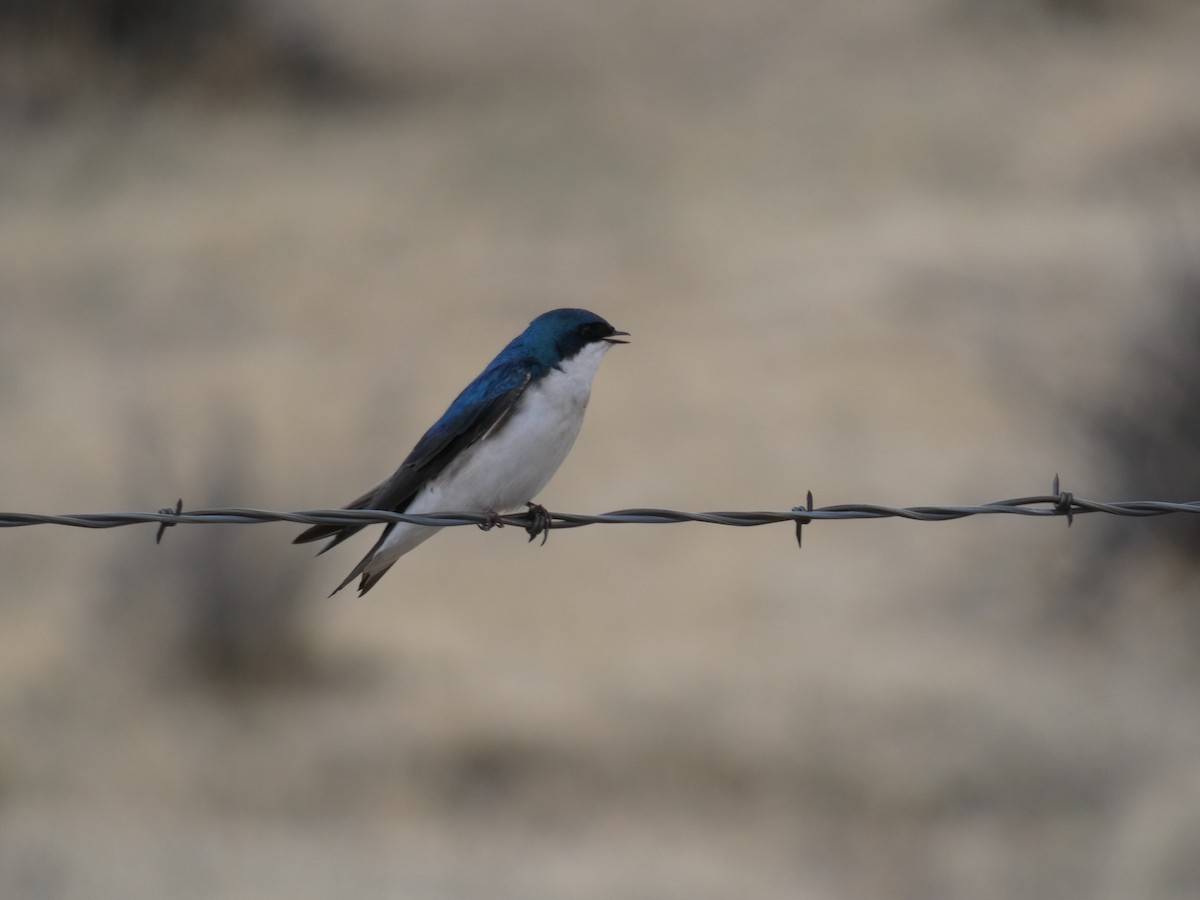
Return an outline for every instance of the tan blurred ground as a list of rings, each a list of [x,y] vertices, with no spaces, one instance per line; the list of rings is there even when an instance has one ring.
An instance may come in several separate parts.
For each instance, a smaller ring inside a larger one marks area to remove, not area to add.
[[[604,364],[580,443],[542,500],[557,510],[783,508],[802,502],[971,503],[1046,491],[1056,471],[1082,496],[1108,496],[1114,484],[1080,420],[1125,382],[1126,347],[1164,318],[1159,268],[1200,212],[1200,19],[1192,2],[1126,3],[1104,22],[1042,21],[1031,3],[920,2],[686,4],[312,0],[275,6],[280,22],[300,16],[387,96],[324,106],[172,89],[143,102],[88,95],[46,122],[12,116],[0,130],[0,509],[49,512],[228,504],[291,508],[339,505],[387,473],[475,371],[535,314],[557,305],[590,306],[635,337]],[[1046,612],[1087,566],[1099,524],[1008,519],[932,525],[884,522],[814,525],[798,553],[788,528],[597,527],[557,533],[540,549],[516,533],[452,529],[404,560],[367,599],[321,599],[367,547],[366,539],[314,561],[284,525],[239,530],[266,570],[302,570],[315,656],[308,675],[286,683],[208,690],[173,667],[165,570],[187,573],[202,530],[90,532],[44,527],[0,532],[0,896],[19,898],[1197,897],[1200,886],[1200,697],[1195,636],[1179,628],[1171,598],[1197,591],[1194,573],[1153,556],[1103,579],[1103,593],[1140,601],[1100,635],[1056,626]],[[225,443],[245,467],[238,496],[215,495],[205,468]]]

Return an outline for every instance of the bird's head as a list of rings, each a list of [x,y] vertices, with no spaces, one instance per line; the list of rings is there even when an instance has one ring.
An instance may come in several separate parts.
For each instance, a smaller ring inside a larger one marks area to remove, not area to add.
[[[521,337],[530,352],[544,365],[555,366],[576,356],[581,350],[591,345],[607,345],[627,343],[628,332],[617,330],[602,317],[583,309],[563,308],[544,313],[532,321]]]

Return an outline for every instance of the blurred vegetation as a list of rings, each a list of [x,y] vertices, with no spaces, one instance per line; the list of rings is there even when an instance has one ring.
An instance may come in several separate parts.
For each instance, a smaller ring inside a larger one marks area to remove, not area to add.
[[[325,47],[315,31],[296,20],[267,20],[249,0],[0,0],[0,51],[6,62],[0,69],[0,110],[34,119],[61,113],[76,99],[110,96],[136,98],[184,88],[227,98],[244,93],[275,92],[298,101],[347,100],[364,91],[366,86]]]
[[[190,529],[166,529],[158,547],[141,534],[136,544],[126,545],[112,565],[113,577],[105,587],[114,597],[104,621],[122,647],[147,666],[194,683],[223,690],[254,686],[280,686],[307,681],[314,672],[314,657],[309,619],[314,592],[306,588],[298,558],[280,550],[279,534],[246,526],[216,525]],[[197,481],[191,486],[193,505],[245,505],[256,481],[248,462],[247,429],[226,424]],[[151,472],[157,467],[150,439],[131,452],[140,472]]]
[[[972,10],[992,17],[997,16],[1033,23],[1051,22],[1060,24],[1097,25],[1115,24],[1144,16],[1151,15],[1167,6],[1190,2],[1190,0],[964,0]]]
[[[1191,500],[1200,499],[1200,265],[1193,264],[1181,266],[1164,279],[1170,312],[1163,331],[1138,347],[1124,379],[1127,393],[1115,399],[1114,407],[1101,414],[1099,428],[1111,455],[1122,496]],[[1196,517],[1180,516],[1151,520],[1135,532],[1168,544],[1189,567],[1200,568],[1200,520]]]
[[[1200,267],[1189,259],[1160,265],[1162,294],[1153,305],[1168,312],[1136,342],[1114,388],[1106,393],[1107,405],[1093,413],[1091,427],[1114,495],[1127,499],[1200,500]],[[1200,580],[1200,516],[1178,515],[1140,519],[1106,517],[1095,525],[1098,533],[1093,552],[1083,560],[1076,585],[1053,602],[1054,616],[1070,625],[1110,636],[1132,629],[1159,629],[1186,648],[1187,655],[1200,656],[1200,607],[1194,591]],[[1157,589],[1148,588],[1150,580],[1164,579]],[[1155,609],[1148,608],[1147,595],[1155,595]]]

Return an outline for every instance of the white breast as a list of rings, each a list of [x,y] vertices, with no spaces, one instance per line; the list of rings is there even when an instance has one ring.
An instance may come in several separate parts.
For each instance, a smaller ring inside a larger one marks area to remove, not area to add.
[[[527,389],[510,416],[498,429],[465,452],[417,497],[409,510],[416,513],[418,504],[426,511],[440,510],[513,511],[521,509],[545,487],[564,460],[579,433],[598,366],[611,345],[604,341],[586,345],[577,355]]]

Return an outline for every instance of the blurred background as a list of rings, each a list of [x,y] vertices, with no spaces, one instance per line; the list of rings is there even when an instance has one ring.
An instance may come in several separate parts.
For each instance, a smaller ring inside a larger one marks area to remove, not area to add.
[[[389,473],[460,388],[537,313],[561,305],[590,307],[635,337],[601,367],[583,435],[542,501],[553,510],[787,508],[798,503],[971,504],[1065,488],[1100,500],[1200,497],[1200,7],[1192,0],[884,0],[613,3],[508,0],[1,0],[0,14],[0,509],[48,513],[239,505],[289,509],[340,506]],[[595,527],[555,533],[543,548],[517,530],[450,529],[403,561],[367,598],[325,597],[371,543],[365,536],[317,560],[286,525],[175,527],[156,548],[151,527],[96,532],[44,526],[0,532],[0,896],[18,898],[1045,898],[1194,898],[1200,891],[1200,530],[1181,516],[1152,522],[1087,516],[1078,519],[815,523],[797,552],[791,528]]]

